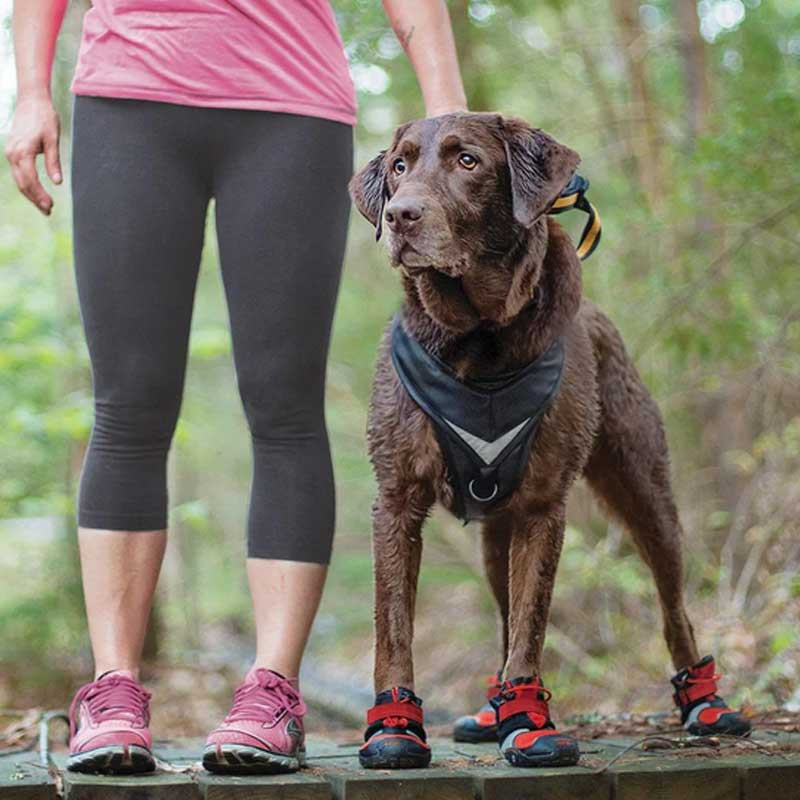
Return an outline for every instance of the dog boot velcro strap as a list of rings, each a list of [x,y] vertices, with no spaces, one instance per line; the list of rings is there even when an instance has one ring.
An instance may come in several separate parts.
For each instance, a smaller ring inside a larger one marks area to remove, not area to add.
[[[550,719],[548,702],[551,696],[550,692],[543,687],[538,677],[521,677],[503,683],[499,694],[491,701],[497,713],[498,735],[501,752],[511,765],[523,767],[548,766],[568,766],[576,764],[580,754],[577,740],[573,737],[560,733]]]
[[[365,732],[365,744],[359,749],[359,760],[362,767],[385,769],[426,767],[430,762],[431,754],[423,724],[424,720],[421,700],[409,689],[402,687],[394,687],[377,695],[374,706],[367,712],[367,728]]]
[[[708,655],[692,667],[681,671],[670,680],[675,690],[673,698],[681,713],[681,721],[684,727],[690,734],[702,736],[727,734],[737,736],[747,735],[751,729],[750,721],[740,713],[729,708],[724,700],[717,694],[718,690],[717,682],[722,676],[716,672],[715,662],[712,656]]]
[[[499,694],[501,687],[500,672],[487,678],[486,703],[476,713],[458,718],[454,724],[453,735],[455,741],[467,742],[497,741],[497,731],[496,712],[490,701]]]

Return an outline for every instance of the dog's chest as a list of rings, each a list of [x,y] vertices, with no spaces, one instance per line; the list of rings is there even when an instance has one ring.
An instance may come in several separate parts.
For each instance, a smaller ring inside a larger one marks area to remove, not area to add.
[[[391,354],[394,370],[408,396],[425,415],[433,430],[447,469],[448,482],[453,498],[439,497],[456,515],[466,520],[483,518],[516,489],[529,462],[531,449],[541,420],[559,390],[564,361],[564,348],[558,338],[544,354],[521,370],[480,381],[462,379],[451,367],[427,352],[417,340],[406,331],[398,317],[393,326],[391,336]]]

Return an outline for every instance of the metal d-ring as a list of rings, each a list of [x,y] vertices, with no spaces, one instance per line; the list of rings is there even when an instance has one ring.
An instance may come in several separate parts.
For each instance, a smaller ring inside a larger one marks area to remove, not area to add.
[[[473,488],[476,479],[471,479],[468,485],[468,490],[472,498],[479,502],[488,502],[494,499],[498,492],[498,485],[495,481],[491,494],[488,496],[483,497],[476,494]]]

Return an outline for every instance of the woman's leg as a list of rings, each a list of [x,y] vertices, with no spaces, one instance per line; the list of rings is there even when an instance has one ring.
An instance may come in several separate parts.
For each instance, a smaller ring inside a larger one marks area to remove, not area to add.
[[[167,517],[166,458],[180,407],[192,306],[210,192],[197,110],[141,101],[76,97],[73,136],[73,200],[75,265],[81,312],[92,364],[96,416],[81,479],[78,514],[84,593],[97,675],[119,668],[137,675],[152,597],[164,552]]]
[[[226,146],[214,172],[218,239],[233,340],[238,383],[252,438],[253,472],[248,527],[248,574],[256,617],[257,651],[255,664],[236,693],[233,707],[223,723],[209,736],[202,760],[207,769],[219,772],[266,772],[296,769],[304,763],[303,702],[295,680],[323,587],[334,531],[334,484],[324,413],[325,372],[331,324],[338,289],[349,211],[347,183],[352,167],[352,129],[342,124],[300,116],[262,112],[228,111],[221,133]]]
[[[166,531],[139,532],[101,531],[90,529],[79,529],[79,541],[84,595],[95,668],[95,678],[113,670],[126,670],[138,680],[140,662],[152,600],[166,544]]]
[[[247,564],[248,577],[255,615],[257,638],[255,666],[270,669],[292,678],[298,676],[302,656],[312,624],[316,615],[327,572],[327,565],[306,562],[257,558],[249,558]]]
[[[344,125],[320,119],[264,112],[228,111],[225,116],[221,139],[227,144],[213,174],[218,239],[233,340],[238,383],[252,438],[253,472],[248,527],[248,575],[256,618],[257,650],[255,664],[236,693],[232,711],[208,739],[202,760],[207,769],[219,772],[264,772],[293,770],[304,764],[303,704],[295,679],[323,588],[334,532],[334,483],[324,412],[325,373],[330,333],[343,256],[349,212],[347,185],[352,166],[352,130]]]
[[[325,373],[331,325],[340,277],[349,211],[347,184],[352,168],[352,134],[351,127],[325,120],[286,114],[229,112],[226,141],[230,144],[214,175],[217,227],[223,275],[231,322],[239,388],[251,432],[254,464],[248,527],[248,571],[256,616],[257,664],[295,677],[318,603],[331,550],[334,525],[334,484],[324,412]]]

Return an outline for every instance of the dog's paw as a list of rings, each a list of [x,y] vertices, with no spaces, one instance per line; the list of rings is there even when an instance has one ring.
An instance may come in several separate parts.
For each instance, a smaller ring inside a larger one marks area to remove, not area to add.
[[[695,665],[681,671],[671,679],[674,690],[673,698],[680,711],[682,724],[689,734],[699,736],[728,735],[740,737],[748,735],[751,730],[751,723],[744,715],[728,707],[724,699],[717,694],[717,682],[721,676],[717,673],[713,656],[707,655]]]
[[[578,763],[580,756],[578,740],[557,730],[550,717],[548,702],[551,696],[550,692],[543,687],[538,677],[521,677],[503,682],[500,691],[490,702],[497,712],[498,734],[501,753],[513,767],[544,767],[571,766]]]
[[[394,687],[377,695],[374,706],[367,712],[367,728],[365,734],[365,742],[359,750],[359,761],[362,767],[372,769],[402,769],[427,767],[432,759],[423,724],[422,701],[410,690],[403,687]]]

